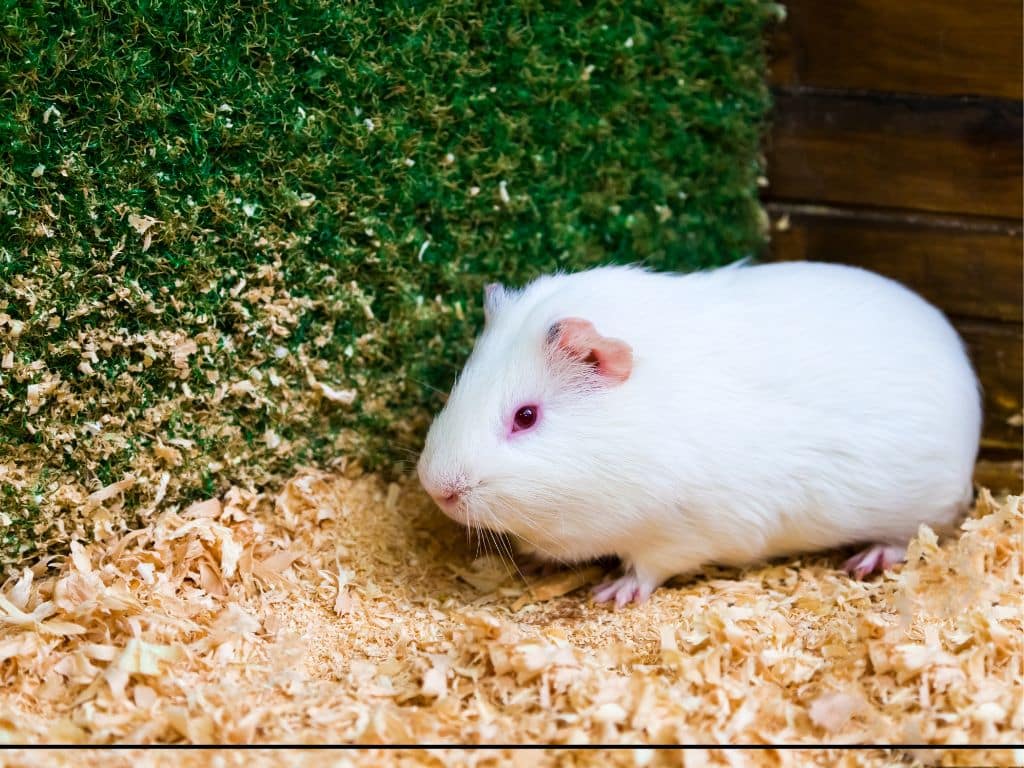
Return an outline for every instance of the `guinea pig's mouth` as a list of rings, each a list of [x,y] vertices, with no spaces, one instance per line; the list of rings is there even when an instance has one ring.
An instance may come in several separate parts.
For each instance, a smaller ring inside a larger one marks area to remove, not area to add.
[[[485,501],[478,496],[472,489],[462,494],[457,499],[445,501],[436,499],[435,500],[442,512],[453,521],[472,530],[487,530],[497,532],[505,532],[505,528]]]
[[[435,502],[444,514],[454,521],[462,525],[473,528],[480,527],[480,520],[478,515],[474,515],[466,493],[455,498],[434,498]]]
[[[464,474],[446,474],[439,477],[423,471],[422,465],[419,469],[421,485],[441,511],[454,522],[472,529],[481,529],[502,530],[488,503],[488,495],[484,481],[470,479]]]

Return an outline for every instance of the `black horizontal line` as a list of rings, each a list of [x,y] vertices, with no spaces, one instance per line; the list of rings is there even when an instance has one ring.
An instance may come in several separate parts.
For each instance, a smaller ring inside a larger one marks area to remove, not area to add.
[[[776,85],[771,87],[772,96],[814,99],[865,101],[881,103],[895,103],[928,108],[976,107],[1008,112],[1013,116],[1020,117],[1024,114],[1024,104],[1021,100],[1001,97],[974,95],[946,95],[861,89],[829,88],[801,85]]]
[[[1022,233],[1020,220],[952,213],[929,212],[910,209],[849,206],[765,197],[763,203],[769,213],[784,213],[821,218],[836,218],[920,226],[924,227],[1020,237]]]

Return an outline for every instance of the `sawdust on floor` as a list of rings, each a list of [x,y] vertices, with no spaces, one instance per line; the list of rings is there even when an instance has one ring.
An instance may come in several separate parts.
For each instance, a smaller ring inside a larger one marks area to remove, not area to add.
[[[568,748],[436,748],[250,749],[232,752],[230,747],[218,751],[177,749],[154,751],[131,749],[115,751],[92,749],[71,752],[52,750],[13,750],[0,754],[0,764],[7,768],[72,768],[101,765],[105,768],[278,768],[356,768],[360,766],[394,766],[398,768],[519,768],[597,766],[612,768],[664,768],[668,766],[683,766],[687,768],[743,768],[760,765],[776,768],[805,768],[809,766],[827,766],[831,768],[910,768],[923,765],[939,765],[936,755],[947,757],[940,764],[975,767],[1013,764],[1010,750],[972,749],[942,753],[871,748],[844,749],[830,748],[784,750],[740,748],[716,749],[664,749],[636,748],[575,750]]]
[[[1024,740],[1021,497],[994,498],[985,490],[957,537],[942,543],[925,527],[910,545],[908,564],[867,582],[853,581],[837,569],[842,553],[827,553],[740,571],[713,568],[658,590],[647,604],[618,611],[593,604],[585,590],[600,574],[591,567],[527,581],[506,561],[479,551],[476,541],[440,514],[414,484],[386,484],[376,476],[305,470],[274,497],[233,489],[225,497],[162,513],[149,527],[110,541],[74,546],[67,560],[40,563],[7,581],[0,593],[0,734],[8,743],[497,743],[610,744],[655,743],[836,744],[904,743],[1014,745]],[[891,765],[912,763],[1013,765],[1022,756],[1010,749],[985,752],[941,750],[919,753],[808,753],[802,763],[789,752],[731,753],[625,752],[606,756],[622,765]],[[456,752],[460,765],[516,764],[518,752]],[[449,764],[451,755],[434,751],[388,755],[415,764]],[[547,765],[573,765],[586,753],[550,753]],[[337,758],[370,765],[381,755],[358,751]]]

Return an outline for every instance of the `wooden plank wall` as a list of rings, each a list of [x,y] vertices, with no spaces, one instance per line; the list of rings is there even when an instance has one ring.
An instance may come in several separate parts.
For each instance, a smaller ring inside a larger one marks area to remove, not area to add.
[[[1022,435],[1019,419],[1024,389],[1022,319],[1024,264],[1022,257],[1022,134],[1022,5],[1020,0],[928,0],[844,0],[840,2],[788,0],[786,18],[773,32],[771,81],[775,99],[773,126],[767,145],[768,183],[762,195],[772,224],[770,258],[778,260],[823,260],[861,265],[903,281],[944,310],[965,338],[986,393],[983,457],[995,463],[1021,459]]]

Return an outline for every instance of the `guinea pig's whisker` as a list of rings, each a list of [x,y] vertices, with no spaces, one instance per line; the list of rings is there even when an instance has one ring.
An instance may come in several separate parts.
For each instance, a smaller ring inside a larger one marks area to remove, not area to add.
[[[419,385],[436,393],[447,396],[448,392],[423,380],[417,379],[410,376],[410,380]],[[451,368],[455,368],[456,366],[450,364],[446,364]]]
[[[496,531],[501,527],[491,509],[486,506],[482,506],[479,514],[484,518],[484,530],[488,532],[488,537],[495,551],[508,571],[508,567],[505,561],[509,545],[507,540],[500,534]],[[509,577],[513,576],[509,570]]]
[[[527,584],[525,577],[515,561],[510,542],[506,538],[501,535],[491,531],[491,537],[501,561],[509,578],[514,578],[517,574],[520,580]],[[515,570],[515,575],[509,567],[510,563]]]
[[[504,567],[504,558],[493,532],[488,529],[487,536],[488,534],[489,549],[495,554],[497,554]]]
[[[508,568],[505,555],[500,536],[492,531],[491,534],[491,540],[494,547],[495,551],[507,574],[511,575]]]
[[[544,529],[539,524],[537,520],[528,512],[522,509],[516,509],[506,502],[502,500],[500,503],[505,516],[508,517],[514,515],[532,531],[542,533]],[[529,537],[520,533],[515,534],[532,548],[537,551],[543,553],[545,558],[552,560],[561,566],[570,568],[576,571],[580,570],[579,564],[566,560],[561,557],[552,554]],[[519,571],[513,552],[511,556],[513,562]]]
[[[513,510],[509,509],[510,514],[514,513],[518,518],[518,520],[527,526],[531,530],[542,533],[544,529],[540,524],[538,520],[529,513],[523,510]]]
[[[483,528],[487,535],[488,541],[497,550],[497,544],[493,527],[493,519],[489,513],[483,513],[486,515],[485,524]]]
[[[534,518],[524,516],[523,521],[531,530],[543,535],[548,529],[542,522]]]

